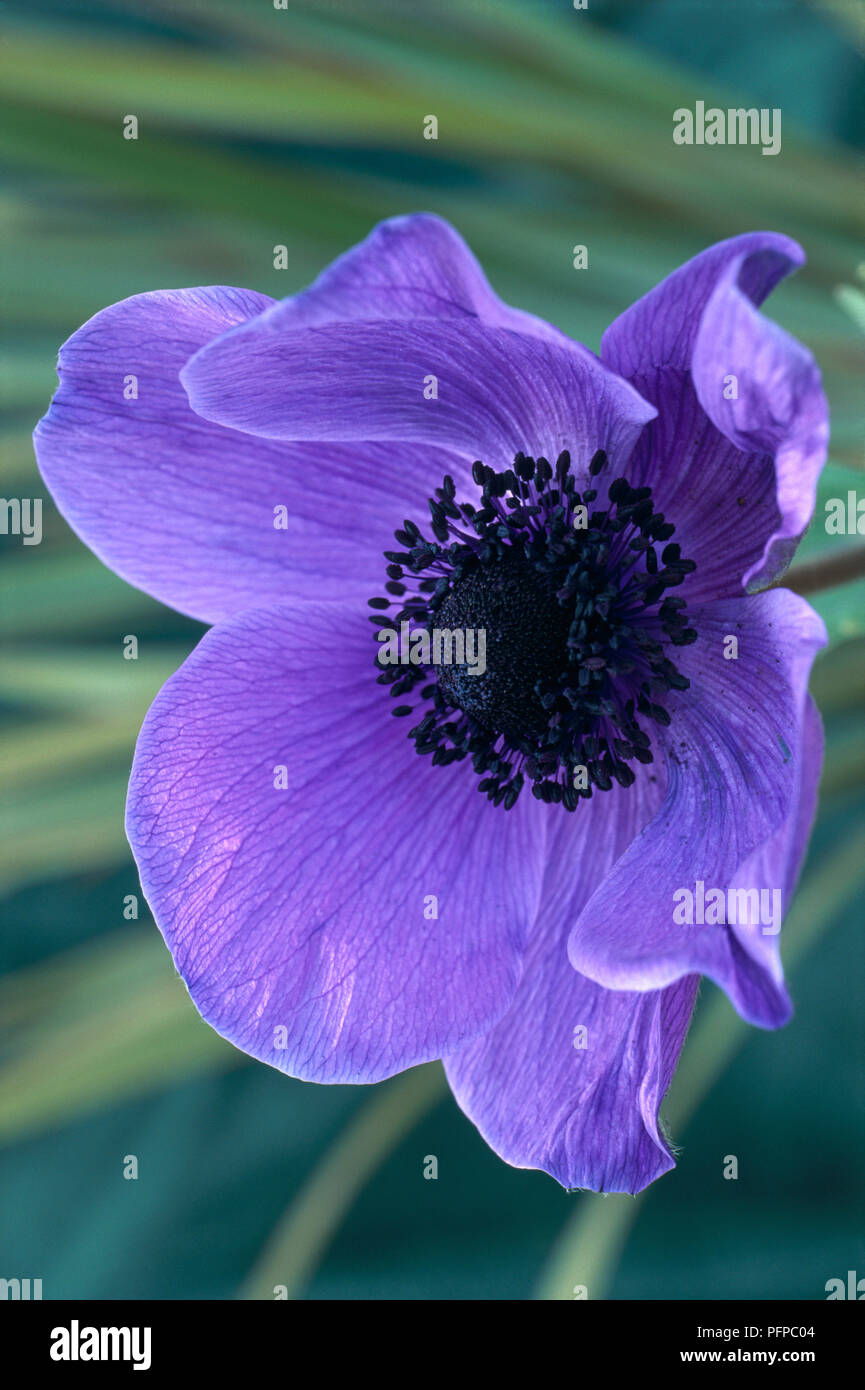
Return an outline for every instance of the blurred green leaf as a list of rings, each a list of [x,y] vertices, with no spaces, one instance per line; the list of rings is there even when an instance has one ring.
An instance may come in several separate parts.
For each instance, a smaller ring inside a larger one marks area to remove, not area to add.
[[[271,1236],[241,1295],[246,1300],[273,1300],[275,1286],[284,1286],[289,1300],[299,1295],[333,1234],[370,1175],[423,1116],[450,1093],[439,1062],[412,1069],[375,1087],[374,1096],[364,1105],[315,1168],[307,1184],[300,1190]]]
[[[91,1111],[201,1073],[241,1065],[246,1057],[221,1038],[200,1019],[158,933],[130,925],[126,931],[118,931],[58,959],[8,976],[0,982],[0,1145],[64,1123]]]
[[[85,780],[79,775],[60,782],[41,782],[7,798],[0,812],[0,893],[10,893],[32,882],[74,872],[83,872],[121,862],[130,855],[123,828],[128,767],[120,771],[91,773]]]
[[[857,638],[840,642],[819,654],[813,669],[810,689],[822,713],[833,713],[844,710],[854,710],[865,714],[865,639]]]
[[[835,296],[840,305],[844,308],[862,332],[865,332],[865,294],[853,286],[841,286],[835,292]]]
[[[0,640],[24,637],[29,639],[42,633],[86,631],[96,622],[115,623],[118,645],[133,623],[152,608],[152,601],[102,566],[82,546],[69,555],[40,554],[40,547],[21,547],[20,558],[15,559],[12,583],[6,582],[6,600],[0,610]]]
[[[54,649],[26,644],[6,647],[0,667],[0,698],[25,703],[36,709],[67,711],[72,709],[96,713],[102,718],[107,712],[122,713],[127,727],[137,729],[137,724],[160,688],[181,663],[185,653],[170,645],[149,642],[141,645],[136,661],[124,661],[119,640],[115,651],[78,644],[71,648],[58,647]]]

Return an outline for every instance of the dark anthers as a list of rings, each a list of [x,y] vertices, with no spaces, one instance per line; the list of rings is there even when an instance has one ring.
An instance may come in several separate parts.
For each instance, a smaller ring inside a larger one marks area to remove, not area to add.
[[[472,477],[482,490],[481,507],[457,502],[455,482],[448,474],[430,502],[432,540],[409,519],[394,534],[402,550],[387,551],[387,595],[371,599],[372,621],[395,639],[423,631],[469,629],[486,631],[486,666],[482,675],[467,665],[385,664],[377,651],[378,678],[400,702],[391,712],[398,717],[422,714],[409,732],[417,751],[441,766],[470,757],[482,790],[496,806],[513,807],[527,779],[536,798],[574,811],[582,797],[636,780],[630,762],[652,763],[651,741],[640,720],[669,725],[670,717],[661,700],[666,692],[689,688],[667,651],[696,641],[697,632],[687,625],[684,600],[665,594],[697,567],[670,540],[675,528],[652,504],[650,486],[633,487],[621,476],[609,483],[607,505],[590,511],[598,496],[595,486],[578,493],[567,450],[554,464],[517,453],[512,468],[498,472],[477,460]],[[598,449],[588,468],[592,480],[607,467],[606,453]]]

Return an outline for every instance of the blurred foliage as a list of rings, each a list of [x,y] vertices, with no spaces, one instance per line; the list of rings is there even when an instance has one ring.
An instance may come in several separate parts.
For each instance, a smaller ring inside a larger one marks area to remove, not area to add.
[[[828,735],[821,811],[803,891],[812,930],[791,977],[798,1017],[777,1036],[740,1029],[726,1003],[708,986],[679,1079],[695,1102],[709,1092],[676,1171],[649,1191],[616,1239],[611,1202],[564,1194],[547,1178],[501,1165],[443,1093],[437,1067],[369,1090],[304,1086],[247,1060],[198,1020],[151,920],[123,921],[124,895],[141,891],[122,830],[125,785],[137,728],[152,697],[203,631],[117,580],[77,541],[46,498],[42,546],[2,538],[0,886],[5,894],[0,1022],[0,1182],[7,1198],[0,1273],[43,1277],[46,1296],[227,1297],[281,1280],[318,1297],[526,1298],[572,1212],[607,1243],[596,1247],[609,1297],[821,1297],[826,1278],[862,1263],[849,1235],[862,1204],[861,956],[855,936],[865,903],[855,849],[865,803],[865,582],[814,596],[833,637],[813,676]],[[596,348],[604,326],[632,300],[711,240],[765,226],[802,241],[809,266],[773,295],[769,312],[816,352],[833,412],[831,456],[803,558],[842,543],[823,529],[825,500],[862,485],[862,297],[856,274],[865,254],[865,209],[861,197],[863,30],[854,6],[791,0],[592,0],[586,13],[563,1],[290,0],[287,10],[239,0],[24,0],[6,5],[0,59],[0,225],[5,263],[0,484],[4,496],[44,496],[28,438],[53,389],[57,346],[87,317],[111,301],[152,288],[219,281],[289,295],[384,216],[428,207],[455,222],[502,295]],[[700,99],[708,104],[783,107],[783,153],[767,160],[754,148],[674,148],[671,111]],[[740,1155],[741,1180],[721,1181],[723,1154]],[[121,1180],[124,1154],[139,1155],[139,1182]],[[122,637],[139,636],[140,660],[121,660]],[[843,843],[829,893],[820,866]],[[422,1181],[425,1154],[439,1155],[439,1181]],[[589,270],[573,270],[571,247],[589,246]],[[139,140],[121,139],[122,118],[138,115]],[[274,245],[288,246],[290,271],[273,270]],[[439,140],[421,138],[426,114],[438,116]],[[714,1050],[712,1027],[737,1041]]]

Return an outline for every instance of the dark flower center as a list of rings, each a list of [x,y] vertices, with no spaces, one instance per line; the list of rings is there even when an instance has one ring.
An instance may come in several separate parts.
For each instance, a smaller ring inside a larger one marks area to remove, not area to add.
[[[475,566],[456,583],[434,614],[438,628],[483,630],[486,635],[486,668],[483,674],[475,674],[464,664],[442,665],[438,671],[438,685],[445,699],[490,730],[497,729],[513,743],[526,735],[541,738],[550,720],[539,692],[553,684],[560,670],[572,620],[567,608],[559,603],[547,579],[518,546],[510,546],[495,560]]]
[[[387,595],[370,600],[379,643],[378,678],[401,701],[392,711],[396,716],[422,715],[409,731],[418,751],[439,765],[470,758],[483,790],[496,805],[513,806],[528,778],[535,797],[574,810],[583,796],[635,781],[631,763],[654,760],[644,722],[670,723],[663,694],[689,686],[668,655],[670,648],[692,643],[698,635],[687,624],[684,601],[666,594],[696,568],[670,540],[675,528],[653,506],[650,487],[634,488],[621,476],[609,483],[606,506],[594,507],[599,494],[590,482],[606,468],[606,455],[600,449],[589,464],[589,487],[579,492],[565,451],[554,465],[518,454],[512,468],[500,473],[476,461],[472,475],[482,491],[480,507],[457,501],[454,480],[446,476],[430,502],[432,541],[410,520],[395,535],[403,550],[387,552]]]

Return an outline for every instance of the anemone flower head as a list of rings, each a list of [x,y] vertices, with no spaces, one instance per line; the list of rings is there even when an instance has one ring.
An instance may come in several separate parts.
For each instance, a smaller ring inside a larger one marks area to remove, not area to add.
[[[804,600],[774,582],[810,519],[827,437],[827,409],[811,354],[757,310],[770,289],[804,259],[798,245],[775,233],[746,234],[709,247],[624,312],[605,332],[599,357],[541,320],[501,303],[458,234],[426,213],[384,222],[301,294],[278,303],[251,291],[220,287],[142,293],[97,313],[60,350],[60,386],[35,436],[40,469],[62,513],[97,555],[127,581],[212,627],[158,696],[138,737],[126,821],[146,897],[199,1013],[235,1046],[293,1076],[320,1082],[372,1082],[440,1057],[457,1101],[502,1159],[546,1171],[567,1187],[635,1193],[674,1165],[657,1116],[684,1039],[701,974],[717,982],[746,1021],[773,1029],[790,1016],[777,938],[812,824],[823,739],[806,682],[824,627]]]

